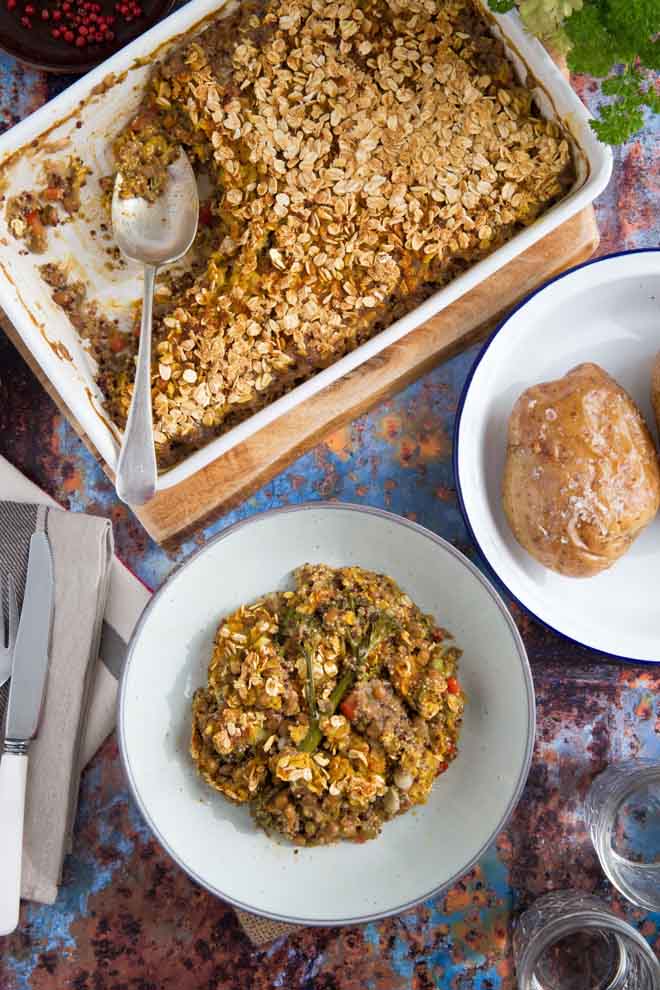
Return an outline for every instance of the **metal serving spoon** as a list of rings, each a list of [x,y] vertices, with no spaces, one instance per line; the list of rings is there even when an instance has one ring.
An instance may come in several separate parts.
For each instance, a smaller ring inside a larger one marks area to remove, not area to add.
[[[144,263],[144,293],[138,355],[132,399],[116,472],[115,486],[119,497],[128,505],[142,505],[154,495],[157,477],[157,466],[154,446],[151,389],[152,311],[155,279],[158,268],[181,258],[189,249],[196,235],[199,212],[199,203],[196,179],[186,154],[182,150],[180,155],[168,168],[169,178],[160,197],[153,204],[140,197],[123,198],[120,194],[123,182],[122,174],[118,173],[115,181],[112,204],[112,223],[116,243],[127,258]]]

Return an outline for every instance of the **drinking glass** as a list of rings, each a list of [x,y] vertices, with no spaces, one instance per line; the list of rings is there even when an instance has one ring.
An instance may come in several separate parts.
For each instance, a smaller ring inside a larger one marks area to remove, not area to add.
[[[586,822],[603,870],[613,885],[629,900],[636,905],[652,911],[660,911],[660,766],[644,758],[611,765],[594,780],[587,798],[585,809]]]
[[[660,986],[660,964],[648,944],[639,932],[619,917],[599,898],[576,891],[557,891],[542,896],[519,919],[513,935],[513,949],[519,990],[658,990]]]

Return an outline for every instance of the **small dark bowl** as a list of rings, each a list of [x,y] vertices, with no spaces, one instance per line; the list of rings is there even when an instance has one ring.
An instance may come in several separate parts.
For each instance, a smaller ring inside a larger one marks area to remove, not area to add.
[[[0,0],[0,49],[27,65],[49,72],[82,74],[106,59],[142,34],[169,12],[174,4],[174,0],[140,0],[142,15],[128,23],[118,15],[112,27],[116,37],[110,42],[105,42],[78,48],[52,36],[51,29],[58,25],[51,19],[43,20],[40,13],[43,8],[52,9],[53,3],[49,0],[31,0],[36,11],[31,20],[32,24],[30,28],[21,24],[21,17],[25,6],[30,0],[18,0],[15,9],[9,11],[6,0]],[[101,7],[101,12],[106,15],[115,13],[115,0],[97,0]],[[71,0],[72,7],[76,6],[76,0]]]

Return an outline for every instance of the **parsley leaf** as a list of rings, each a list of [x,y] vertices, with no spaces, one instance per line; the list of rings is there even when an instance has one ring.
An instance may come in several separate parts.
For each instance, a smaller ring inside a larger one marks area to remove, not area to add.
[[[496,13],[506,13],[515,8],[515,0],[489,0],[489,7]]]
[[[515,0],[525,27],[547,44],[560,51],[567,51],[568,65],[572,72],[588,74],[602,80],[601,87],[604,96],[612,98],[610,102],[601,105],[592,126],[600,140],[606,143],[617,144],[627,140],[644,125],[645,108],[660,114],[660,95],[651,72],[660,69],[660,0],[531,0]],[[507,0],[489,0],[490,8],[498,11],[511,9],[514,4]]]
[[[601,11],[593,4],[573,13],[566,23],[565,28],[571,47],[567,59],[570,71],[602,77],[607,75],[615,64],[617,52],[615,41],[601,18]]]
[[[644,115],[641,103],[637,97],[620,99],[610,105],[600,106],[599,117],[592,121],[592,126],[599,139],[605,143],[617,145],[624,142],[644,125]]]
[[[616,41],[617,61],[624,62],[632,61],[639,53],[640,45],[645,43],[660,31],[660,3],[656,0],[601,0],[599,6],[602,11],[604,21],[610,34]]]

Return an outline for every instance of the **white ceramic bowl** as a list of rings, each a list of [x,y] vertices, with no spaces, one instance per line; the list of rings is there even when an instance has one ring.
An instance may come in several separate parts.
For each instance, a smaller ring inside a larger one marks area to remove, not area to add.
[[[650,524],[626,554],[608,570],[588,580],[561,576],[542,567],[518,545],[508,526],[501,507],[501,482],[505,457],[508,420],[516,398],[530,385],[559,377],[581,362],[594,361],[612,375],[633,397],[656,436],[650,401],[650,382],[653,359],[660,347],[660,248],[602,257],[565,273],[528,297],[499,327],[482,352],[465,387],[457,417],[454,450],[454,472],[465,519],[485,559],[504,586],[529,612],[557,631],[586,646],[627,660],[660,662],[660,613],[655,575],[660,571],[660,517]]]
[[[178,569],[148,604],[131,641],[119,698],[119,737],[122,756],[132,792],[148,824],[166,850],[188,874],[213,893],[243,909],[276,919],[311,925],[357,924],[403,910],[445,888],[467,871],[493,841],[511,813],[526,779],[534,738],[534,693],[523,643],[503,602],[477,569],[452,546],[418,525],[379,510],[340,504],[314,503],[258,515],[225,531]],[[256,829],[247,808],[232,805],[198,779],[188,753],[191,696],[204,681],[215,629],[223,615],[271,590],[288,586],[293,569],[307,561],[339,565],[358,564],[393,576],[422,608],[451,630],[464,650],[459,673],[468,698],[457,759],[434,786],[429,803],[387,824],[377,839],[361,845],[346,843],[299,850]]]

